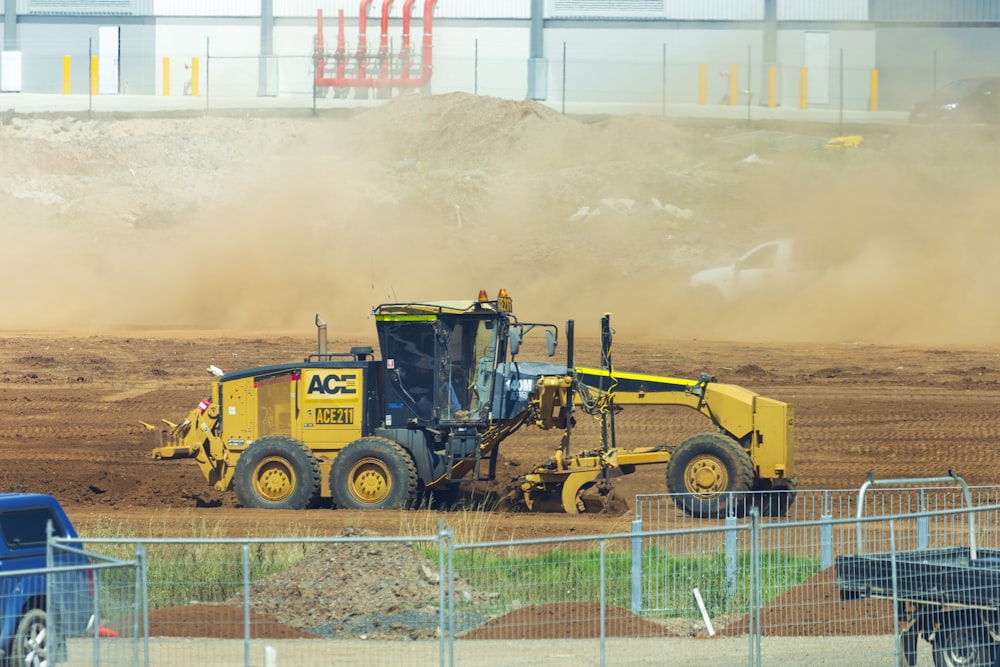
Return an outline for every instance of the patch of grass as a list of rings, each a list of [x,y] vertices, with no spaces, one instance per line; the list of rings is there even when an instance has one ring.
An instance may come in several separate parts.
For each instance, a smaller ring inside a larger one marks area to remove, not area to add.
[[[538,605],[567,601],[597,601],[601,599],[601,552],[589,545],[584,551],[558,549],[540,554],[520,556],[485,550],[462,549],[454,553],[455,574],[496,602],[494,612],[501,613],[525,604]],[[699,614],[692,590],[698,587],[711,616],[746,612],[750,603],[750,556],[743,553],[730,564],[723,553],[702,557],[677,557],[654,545],[643,552],[641,592],[642,606],[650,616],[697,618]],[[818,559],[767,553],[761,555],[760,569],[764,602],[802,582],[819,571]],[[607,605],[630,608],[632,604],[632,557],[627,551],[607,549],[604,554],[604,599]]]
[[[244,584],[243,544],[214,543],[210,540],[226,537],[223,524],[198,519],[190,522],[187,539],[204,539],[204,543],[144,543],[150,609],[199,602],[222,602],[242,593]],[[247,556],[251,584],[263,578],[285,570],[309,556],[319,546],[314,543],[300,542],[289,536],[289,542],[272,544],[250,543]],[[85,545],[88,551],[125,561],[135,560],[142,540],[134,525],[118,523],[109,518],[102,518],[86,535],[90,538],[107,538],[124,540],[120,543],[91,542]],[[134,587],[135,572],[130,569],[112,569],[100,573],[102,588],[109,591],[130,590]],[[303,537],[302,533],[296,533],[296,537]]]

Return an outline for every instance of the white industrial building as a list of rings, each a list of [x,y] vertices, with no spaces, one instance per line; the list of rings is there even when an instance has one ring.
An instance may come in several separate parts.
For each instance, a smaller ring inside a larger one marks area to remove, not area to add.
[[[460,91],[507,98],[648,104],[748,102],[784,106],[903,109],[915,98],[953,78],[996,73],[1000,70],[1000,3],[977,0],[2,0],[3,23],[0,86],[3,92],[165,95],[387,97],[410,87],[437,93]],[[318,13],[323,15],[325,70],[316,77]],[[416,84],[426,68],[429,78]],[[342,36],[341,58],[335,53]],[[317,79],[335,84],[316,86]]]

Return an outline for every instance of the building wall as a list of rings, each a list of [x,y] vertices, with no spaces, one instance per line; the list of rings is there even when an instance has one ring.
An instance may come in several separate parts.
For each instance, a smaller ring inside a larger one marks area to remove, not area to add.
[[[882,65],[883,90],[886,97],[901,103],[918,99],[956,79],[974,76],[995,76],[1000,74],[1000,29],[981,27],[948,28],[944,27],[924,27],[912,26],[886,27],[879,30],[876,58]]]
[[[735,71],[741,103],[749,92],[758,103],[767,102],[767,65],[774,64],[778,75],[777,104],[798,106],[803,96],[801,68],[812,63],[807,79],[808,105],[864,110],[871,102],[871,71],[879,70],[880,109],[905,109],[924,92],[959,76],[996,73],[1000,59],[1000,2],[981,0],[726,0],[545,0],[543,91],[550,100],[622,103],[697,102],[704,68],[708,103],[721,103],[729,92],[731,72]],[[120,92],[164,95],[164,59],[169,57],[170,95],[182,95],[194,57],[199,60],[199,93],[224,96],[311,95],[317,8],[323,10],[328,50],[335,44],[338,11],[343,10],[349,54],[357,47],[359,0],[271,0],[274,14],[273,56],[261,57],[261,0],[17,0],[17,47],[22,53],[23,92],[58,93],[62,89],[62,56],[72,57],[71,91],[89,91],[89,57],[101,25],[121,25]],[[464,91],[521,100],[527,93],[532,0],[438,0],[434,14],[432,92]],[[371,52],[378,47],[382,1],[369,2],[367,38]],[[399,52],[403,0],[391,2],[390,49]],[[412,48],[420,53],[425,0],[413,2]],[[817,66],[817,48],[823,48],[823,66]],[[764,52],[774,53],[774,62],[764,63]]]

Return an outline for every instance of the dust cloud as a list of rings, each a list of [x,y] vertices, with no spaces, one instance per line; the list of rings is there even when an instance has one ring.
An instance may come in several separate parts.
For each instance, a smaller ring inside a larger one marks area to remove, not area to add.
[[[523,321],[559,323],[575,319],[578,335],[596,334],[599,317],[609,311],[618,334],[639,339],[680,338],[964,344],[993,343],[1000,317],[987,296],[1000,277],[1000,263],[990,259],[1000,237],[995,128],[867,127],[861,147],[845,151],[822,148],[835,126],[760,128],[643,116],[573,119],[532,103],[454,95],[402,97],[368,111],[317,117],[81,120],[20,117],[0,130],[3,155],[0,272],[6,286],[0,330],[197,329],[310,333],[317,312],[328,322],[332,337],[372,336],[371,307],[386,301],[461,299],[507,288]],[[784,281],[727,303],[692,295],[687,278],[698,269],[728,264],[758,241],[798,238],[802,265]],[[778,134],[803,138],[796,148],[769,140]]]

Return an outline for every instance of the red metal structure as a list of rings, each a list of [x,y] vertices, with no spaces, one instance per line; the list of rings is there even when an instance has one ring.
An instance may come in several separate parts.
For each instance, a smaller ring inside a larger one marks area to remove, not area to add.
[[[389,27],[389,15],[395,0],[382,1],[379,47],[376,54],[369,53],[367,45],[367,31],[368,13],[373,0],[361,0],[359,8],[359,31],[357,47],[352,55],[347,55],[343,10],[338,11],[338,28],[336,48],[332,55],[327,53],[325,47],[322,9],[317,12],[317,30],[314,53],[315,69],[314,86],[318,89],[413,89],[428,86],[432,75],[432,42],[433,12],[438,0],[424,0],[422,49],[418,57],[414,59],[411,49],[410,31],[413,6],[417,0],[405,0],[402,16],[402,43],[395,60],[390,50]]]

